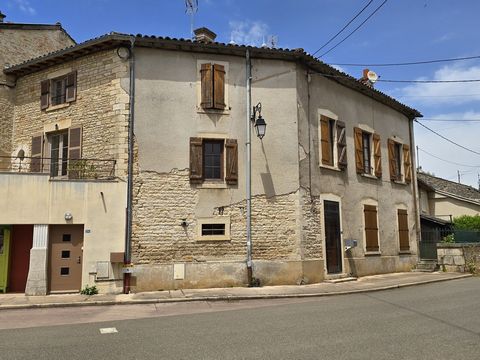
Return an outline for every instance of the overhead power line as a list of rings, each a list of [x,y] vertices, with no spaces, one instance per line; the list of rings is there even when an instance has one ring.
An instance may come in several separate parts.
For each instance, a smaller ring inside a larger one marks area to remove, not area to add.
[[[421,123],[417,120],[415,120],[415,122],[433,133],[447,141],[463,149],[478,155],[480,155],[480,152],[473,150],[455,142],[449,139],[432,129]]]
[[[480,165],[476,166],[468,165],[459,163],[444,159],[433,154],[419,147],[418,148],[419,150],[424,153],[439,160],[452,164],[465,167],[474,168],[480,168]]]
[[[332,51],[349,38],[361,27],[374,15],[383,7],[388,0],[384,0],[368,17],[353,30],[344,38],[339,42],[328,50],[318,57],[322,57]]]
[[[480,122],[480,119],[445,119],[427,118],[421,118],[422,121],[426,120],[426,121],[445,122]]]
[[[480,59],[480,55],[476,56],[462,57],[454,58],[440,59],[420,61],[407,62],[397,63],[378,63],[370,64],[348,63],[331,63],[328,65],[345,66],[371,67],[380,67],[401,66],[418,65],[436,63],[447,62],[460,61],[476,59]]]
[[[313,56],[329,44],[339,35],[359,16],[363,13],[363,11],[375,0],[370,0],[351,20],[340,30],[331,38],[317,50],[311,55]]]
[[[472,94],[461,94],[441,95],[400,95],[397,97],[406,98],[440,98],[459,97],[479,97],[480,95],[480,93],[474,93]]]

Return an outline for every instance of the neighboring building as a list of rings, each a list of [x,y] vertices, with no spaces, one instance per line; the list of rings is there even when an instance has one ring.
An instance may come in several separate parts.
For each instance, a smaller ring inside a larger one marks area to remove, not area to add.
[[[412,172],[413,155],[412,120],[421,115],[416,111],[301,51],[228,45],[214,42],[214,34],[205,29],[197,31],[198,41],[111,34],[5,69],[6,74],[16,79],[12,152],[14,156],[21,150],[33,158],[26,171],[45,174],[0,174],[0,197],[17,196],[16,201],[7,201],[7,215],[0,215],[0,224],[11,224],[19,218],[27,218],[43,236],[43,243],[34,236],[40,254],[36,258],[43,265],[29,268],[32,281],[47,263],[58,265],[58,258],[46,259],[68,226],[84,234],[81,285],[102,284],[99,271],[111,270],[106,282],[120,279],[120,268],[109,263],[109,256],[122,251],[128,186],[122,182],[126,177],[128,115],[135,124],[135,155],[133,159],[132,225],[131,248],[133,267],[131,290],[137,291],[195,287],[240,286],[247,284],[246,254],[245,171],[247,78],[246,51],[250,54],[252,75],[251,104],[262,103],[262,114],[268,125],[264,139],[252,138],[252,215],[253,275],[263,284],[315,283],[330,277],[408,271],[417,263],[416,174]],[[116,160],[115,180],[91,179],[96,167],[77,159]],[[345,252],[344,248],[355,240],[358,246]],[[51,285],[58,274],[52,273],[46,277]],[[110,292],[118,289],[118,284],[101,290]],[[73,214],[73,219],[65,221],[66,212]],[[11,168],[18,166],[18,159],[12,159]],[[49,224],[49,246],[45,224]],[[54,167],[46,158],[55,158]]]

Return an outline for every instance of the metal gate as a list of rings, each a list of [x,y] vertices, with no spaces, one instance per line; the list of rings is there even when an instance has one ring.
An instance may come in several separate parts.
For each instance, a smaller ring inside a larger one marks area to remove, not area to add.
[[[421,240],[419,244],[420,259],[431,260],[437,260],[437,243],[441,242],[444,238],[452,233],[451,229],[439,228],[430,228],[426,229],[422,229],[421,234]]]

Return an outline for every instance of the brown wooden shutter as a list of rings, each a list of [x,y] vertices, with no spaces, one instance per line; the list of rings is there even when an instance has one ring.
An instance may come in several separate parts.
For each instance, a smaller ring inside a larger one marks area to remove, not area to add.
[[[364,173],[363,151],[363,140],[362,133],[363,133],[361,129],[357,127],[354,127],[354,136],[355,152],[355,156],[356,172],[360,174]]]
[[[66,102],[71,102],[76,100],[77,75],[77,71],[72,71],[74,72],[69,73],[66,78]]]
[[[213,80],[212,65],[208,63],[204,63],[206,64],[201,64],[201,107],[207,109],[213,108]]]
[[[337,144],[338,162],[338,166],[341,170],[346,169],[347,165],[347,155],[346,134],[346,130],[345,123],[341,121],[337,121]]]
[[[31,155],[30,172],[35,173],[43,172],[42,171],[42,167],[43,147],[44,139],[43,134],[39,134],[32,137],[31,146]]]
[[[81,159],[82,136],[82,128],[80,127],[73,127],[69,129],[68,138],[68,159],[71,159],[76,160]]]
[[[194,183],[198,183],[202,182],[203,178],[203,143],[202,138],[192,137],[190,140],[190,182]]]
[[[411,158],[410,149],[409,145],[404,144],[403,147],[403,152],[404,172],[404,180],[406,183],[410,183],[412,178],[412,171]]]
[[[225,144],[226,152],[226,174],[225,179],[226,183],[234,185],[238,183],[238,145],[236,139],[227,139]]]
[[[396,162],[395,155],[395,143],[392,139],[388,139],[388,151],[389,163],[390,177],[391,181],[393,181],[397,180]]]
[[[375,175],[377,178],[381,178],[382,176],[381,154],[381,145],[380,136],[374,132],[373,137],[374,158],[374,165]]]
[[[320,122],[321,130],[321,150],[322,156],[321,163],[325,165],[333,165],[331,162],[331,149],[329,133],[329,120],[326,116],[321,116]]]
[[[399,209],[398,210],[398,223],[399,233],[400,251],[408,251],[409,249],[409,236],[408,219],[408,215],[407,210]]]
[[[379,251],[378,238],[377,212],[377,207],[370,205],[364,205],[365,230],[366,246],[366,251]]]
[[[40,96],[41,104],[41,110],[48,108],[49,104],[50,96],[50,80],[45,80],[41,81],[41,98]]]
[[[215,64],[214,67],[214,82],[213,86],[214,86],[213,92],[214,96],[214,109],[224,109],[226,105],[225,102],[225,70],[223,65]]]

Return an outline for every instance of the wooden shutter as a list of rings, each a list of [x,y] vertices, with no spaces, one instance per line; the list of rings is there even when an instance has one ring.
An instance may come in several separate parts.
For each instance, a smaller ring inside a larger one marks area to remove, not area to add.
[[[212,65],[208,63],[204,63],[206,64],[201,64],[201,107],[207,109],[213,108],[213,82]]]
[[[408,251],[409,249],[409,238],[408,217],[407,210],[399,209],[398,210],[398,225],[399,233],[400,251]]]
[[[202,182],[203,178],[203,143],[202,138],[192,137],[190,140],[190,182],[194,183],[198,183]]]
[[[392,139],[388,139],[388,151],[389,163],[390,177],[391,181],[396,181],[397,179],[397,173],[396,169],[397,165],[396,166],[395,149],[395,143]]]
[[[213,85],[214,89],[213,88],[214,100],[214,109],[224,109],[226,105],[225,104],[225,70],[223,65],[216,64],[212,67],[214,67],[214,81]]]
[[[373,136],[373,140],[374,160],[374,167],[375,175],[377,178],[381,178],[382,176],[381,154],[381,145],[380,136],[374,132]]]
[[[341,121],[337,121],[336,125],[337,127],[337,144],[338,162],[338,166],[341,170],[346,169],[347,165],[347,157],[346,134],[346,130],[345,123]]]
[[[71,102],[76,100],[76,96],[77,78],[77,73],[78,72],[74,71],[70,73],[69,73],[66,78],[66,102]]]
[[[331,162],[331,148],[329,132],[329,120],[326,116],[321,116],[320,122],[321,130],[321,154],[322,156],[321,163],[325,165],[333,165]]]
[[[68,159],[71,159],[76,160],[81,159],[82,134],[82,128],[80,127],[73,127],[69,129],[68,138]]]
[[[225,180],[227,184],[232,184],[234,185],[238,183],[238,145],[236,139],[227,139],[225,144],[226,152],[226,173]]]
[[[31,155],[30,172],[35,173],[43,172],[42,171],[42,165],[43,147],[44,139],[43,134],[39,134],[32,137],[31,146]]]
[[[50,80],[45,80],[41,81],[41,98],[40,96],[41,104],[41,110],[47,109],[49,105],[50,95]]]
[[[409,145],[404,144],[403,147],[403,153],[404,173],[404,180],[406,183],[410,183],[412,178],[412,171],[411,158],[410,149]]]
[[[377,213],[377,207],[370,205],[364,205],[365,230],[366,247],[366,251],[379,251],[378,240],[378,236]]]
[[[360,174],[364,173],[363,151],[363,139],[362,135],[363,133],[361,129],[355,126],[354,131],[354,136],[355,152],[355,156],[356,172]]]

